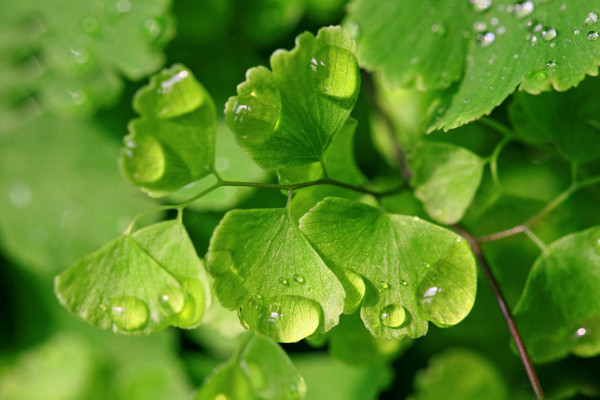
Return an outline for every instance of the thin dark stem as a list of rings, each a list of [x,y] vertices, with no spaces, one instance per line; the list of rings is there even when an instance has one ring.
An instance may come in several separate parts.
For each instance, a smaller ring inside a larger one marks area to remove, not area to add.
[[[536,397],[536,399],[541,400],[545,399],[542,387],[539,380],[534,366],[530,358],[527,348],[501,289],[478,244],[474,237],[468,233],[465,229],[459,226],[455,226],[458,232],[467,239],[479,262],[479,264],[490,286],[507,324],[511,335],[516,345],[519,354]]]

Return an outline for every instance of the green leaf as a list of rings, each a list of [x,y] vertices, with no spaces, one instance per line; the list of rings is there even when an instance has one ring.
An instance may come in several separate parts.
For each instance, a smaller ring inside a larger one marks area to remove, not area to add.
[[[390,82],[402,85],[414,84],[425,89],[447,89],[428,129],[452,129],[489,113],[517,88],[535,94],[552,88],[563,91],[575,86],[587,75],[597,75],[600,61],[600,41],[593,40],[600,27],[586,20],[589,13],[598,12],[596,0],[585,0],[567,4],[560,2],[522,2],[518,5],[512,0],[489,2],[454,0],[441,3],[430,0],[419,2],[388,0],[378,2],[356,0],[351,8],[351,19],[357,25],[360,62],[370,68],[382,71]]]
[[[360,75],[355,55],[357,46],[340,26],[320,29],[316,38],[311,33],[303,33],[296,39],[296,47],[291,51],[278,50],[272,56],[270,62],[272,71],[264,67],[259,67],[248,70],[245,81],[236,88],[238,95],[230,98],[226,105],[225,115],[228,123],[240,144],[253,160],[266,170],[296,166],[319,161],[335,133],[343,127],[357,98],[360,86]]]
[[[536,261],[530,273],[522,296],[515,310],[515,316],[533,359],[542,362],[564,357],[570,353],[583,357],[591,357],[600,354],[600,311],[598,307],[600,300],[600,276],[598,272],[600,265],[600,227],[594,227],[584,231],[568,235],[552,243]]]
[[[336,277],[311,246],[284,209],[263,209],[259,210],[235,210],[227,213],[213,234],[207,256],[208,269],[215,278],[214,290],[222,305],[230,309],[239,309],[240,319],[246,327],[257,331],[279,342],[295,342],[315,333],[329,330],[337,323],[343,307],[344,291]]]
[[[216,119],[215,106],[210,96],[188,69],[180,65],[169,68],[151,77],[150,84],[139,91],[134,99],[134,107],[141,117],[132,121],[129,126],[130,134],[123,139],[126,145],[122,152],[121,163],[125,175],[136,185],[155,196],[163,195],[209,175],[214,164]]]
[[[0,44],[0,65],[7,66],[10,75],[21,73],[25,79],[14,79],[7,81],[8,93],[25,93],[41,101],[41,108],[48,108],[66,115],[90,115],[99,107],[113,104],[122,90],[122,74],[131,80],[137,80],[157,70],[164,63],[163,46],[173,37],[174,25],[169,11],[171,0],[153,0],[141,2],[128,1],[87,1],[65,0],[60,6],[41,0],[33,0],[22,4],[5,2],[0,7],[0,25],[14,31],[24,31],[25,35],[18,34]]]
[[[239,351],[229,362],[217,368],[194,398],[194,400],[232,399],[239,400],[249,399],[280,400],[300,400],[304,398],[306,387],[304,381],[283,349],[269,339],[254,335],[247,341],[243,342]]]
[[[429,320],[441,327],[456,325],[468,314],[475,300],[476,282],[475,262],[468,243],[460,237],[450,231],[414,217],[388,214],[378,209],[346,199],[327,198],[316,206],[300,220],[300,228],[326,261],[328,265],[336,271],[347,271],[363,280],[365,288],[361,311],[361,316],[367,327],[374,335],[389,338],[405,335],[415,338],[426,334]]]
[[[114,240],[95,252],[76,263],[55,279],[55,291],[60,301],[69,311],[95,326],[104,329],[112,326],[115,333],[130,335],[148,334],[170,325],[186,328],[191,328],[198,325],[210,300],[209,286],[201,261],[198,257],[184,227],[177,221],[165,221],[140,230],[131,235],[126,234]]]
[[[411,184],[415,189],[415,194],[423,203],[426,211],[431,218],[438,222],[450,225],[460,221],[473,199],[481,181],[485,161],[467,149],[447,143],[421,142],[414,147],[409,156],[409,168],[413,174]]]
[[[294,357],[294,363],[306,381],[307,387],[307,399],[314,400],[374,400],[378,398],[379,393],[391,383],[393,375],[391,368],[383,364],[375,365],[350,365],[331,358],[326,355],[313,353],[312,355],[305,354]]]
[[[600,119],[598,111],[600,107],[600,99],[596,95],[600,89],[600,79],[590,78],[582,82],[579,86],[564,93],[551,92],[535,96],[522,93],[518,94],[510,108],[510,117],[516,132],[516,136],[537,144],[546,143],[553,143],[564,157],[576,162],[586,162],[600,157]]]
[[[412,400],[441,400],[445,399],[478,400],[482,399],[497,400],[505,400],[509,398],[506,383],[494,365],[484,357],[473,351],[464,349],[451,349],[433,358],[427,369],[419,371],[415,376],[414,385],[416,393],[407,399]]]
[[[23,125],[18,129],[0,137],[0,239],[4,253],[32,272],[52,276],[121,233],[131,219],[142,210],[156,205],[133,188],[122,177],[115,162],[119,149],[117,141],[110,138],[109,133],[95,123],[64,119],[46,114]]]

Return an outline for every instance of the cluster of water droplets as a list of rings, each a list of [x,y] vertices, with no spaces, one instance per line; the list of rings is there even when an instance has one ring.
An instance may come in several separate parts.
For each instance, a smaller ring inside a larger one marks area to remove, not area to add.
[[[592,27],[598,24],[599,19],[598,15],[594,12],[589,12],[591,13],[588,13],[583,23],[587,26]],[[587,39],[591,41],[597,41],[600,36],[600,35],[597,30],[590,30],[587,34]]]
[[[294,274],[291,281],[284,277],[280,277],[278,281],[284,286],[290,286],[290,282],[294,282],[297,284],[303,285],[305,284],[305,280],[303,276],[299,274]]]

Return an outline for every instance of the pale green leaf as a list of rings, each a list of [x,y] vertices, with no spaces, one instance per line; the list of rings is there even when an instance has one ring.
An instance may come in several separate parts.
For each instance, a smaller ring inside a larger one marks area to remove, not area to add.
[[[522,296],[515,310],[515,316],[532,358],[539,361],[548,361],[564,357],[570,353],[584,357],[591,357],[600,354],[600,310],[597,306],[600,302],[600,227],[594,227],[584,231],[568,235],[551,244],[537,260],[530,273]]]
[[[473,199],[481,181],[485,161],[467,149],[447,143],[421,142],[414,147],[409,155],[409,167],[413,175],[410,183],[414,187],[416,197],[423,202],[425,210],[431,218],[438,222],[450,225],[460,221]]]
[[[589,78],[582,82],[579,86],[564,93],[552,92],[534,96],[523,93],[518,94],[510,108],[510,117],[515,129],[516,137],[535,143],[553,143],[564,157],[576,162],[586,162],[600,157],[600,97],[596,95],[600,90],[600,78]]]
[[[248,341],[242,342],[241,347],[231,360],[217,368],[212,375],[208,377],[206,382],[193,399],[197,400],[233,399],[238,400],[300,400],[304,398],[306,387],[304,381],[283,349],[269,339],[254,335]]]
[[[148,334],[170,325],[189,329],[199,324],[210,301],[210,292],[203,266],[184,227],[177,221],[165,221],[140,230],[131,235],[126,234],[114,240],[95,252],[76,263],[55,279],[55,291],[61,303],[71,312],[91,324],[103,329],[111,327],[116,333],[132,335]]]
[[[356,46],[347,33],[340,26],[320,29],[316,38],[311,33],[303,33],[296,39],[296,47],[291,51],[278,50],[272,56],[270,62],[272,71],[264,67],[248,69],[245,82],[238,85],[237,96],[231,97],[227,103],[225,112],[227,121],[240,144],[254,161],[264,168],[273,169],[309,164],[320,160],[332,137],[343,125],[349,116],[358,95],[360,84],[359,70],[355,56]]]
[[[337,271],[347,271],[363,279],[365,288],[361,311],[361,316],[366,326],[374,335],[389,338],[405,335],[415,338],[426,334],[429,321],[443,327],[457,324],[468,314],[475,300],[476,282],[475,261],[467,241],[448,230],[414,217],[388,214],[378,209],[349,200],[337,198],[327,198],[316,206],[300,220],[300,228],[323,257],[329,266]]]
[[[169,69],[165,69],[151,78],[150,83],[139,91],[134,99],[134,107],[141,117],[132,121],[129,126],[129,135],[124,138],[125,146],[122,153],[121,164],[125,175],[137,186],[156,196],[168,193],[204,177],[210,173],[214,163],[216,119],[215,106],[210,96],[188,69],[180,65],[175,65]]]
[[[505,400],[509,399],[507,386],[502,376],[491,362],[481,355],[473,351],[464,349],[452,349],[433,357],[427,369],[419,371],[416,375],[414,381],[415,393],[407,399],[412,400],[444,400],[449,399],[472,400]]]
[[[303,354],[293,358],[294,363],[306,381],[307,389],[306,397],[310,400],[374,400],[378,398],[379,393],[392,382],[392,369],[383,364],[369,365],[350,365],[321,354]]]
[[[365,0],[356,0],[351,8],[351,21],[356,23],[359,60],[371,69],[381,70],[389,81],[403,85],[414,83],[425,89],[447,89],[428,129],[449,129],[459,126],[489,113],[517,88],[536,94],[552,88],[563,91],[575,86],[587,75],[597,75],[600,61],[600,41],[594,39],[600,27],[588,19],[588,14],[600,12],[596,0],[585,0],[567,3],[556,1],[529,1],[516,4],[511,0],[501,0],[492,2],[457,0],[438,2],[430,0],[414,3],[409,0],[387,0],[376,2]]]
[[[337,323],[343,307],[344,291],[337,278],[311,246],[284,209],[263,209],[259,210],[235,210],[227,213],[213,234],[207,256],[208,269],[215,278],[214,290],[222,305],[230,309],[239,309],[240,319],[245,326],[281,342],[295,342],[315,333],[329,330]]]
[[[64,119],[46,114],[27,123],[16,130],[0,137],[0,235],[3,249],[12,259],[31,271],[52,276],[121,233],[131,219],[141,210],[151,207],[155,204],[134,189],[122,178],[115,161],[119,151],[118,141],[110,139],[109,133],[95,123]]]

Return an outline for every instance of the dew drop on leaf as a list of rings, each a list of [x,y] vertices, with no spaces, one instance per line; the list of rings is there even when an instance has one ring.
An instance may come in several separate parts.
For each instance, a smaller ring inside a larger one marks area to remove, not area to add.
[[[148,18],[143,22],[142,29],[145,38],[149,41],[153,41],[157,39],[163,32],[164,28],[164,23],[162,19],[156,18]]]
[[[587,39],[591,41],[593,41],[597,40],[600,36],[598,32],[596,31],[590,31],[589,33],[588,31]]]
[[[286,278],[282,277],[279,278],[279,283],[285,286],[289,286],[289,282]]]
[[[495,34],[492,32],[482,32],[477,35],[477,39],[479,47],[482,48],[486,48],[490,46],[494,43],[495,39]]]
[[[181,281],[185,295],[184,305],[182,309],[178,314],[176,319],[173,323],[173,325],[184,328],[187,328],[195,326],[200,322],[204,314],[206,306],[205,291],[204,286],[200,280],[196,279],[185,279]]]
[[[584,21],[586,25],[593,25],[597,23],[598,21],[598,16],[596,13],[592,12],[589,12]]]
[[[230,112],[226,113],[231,126],[237,135],[249,143],[258,144],[263,143],[277,130],[281,116],[281,100],[278,88],[262,86],[260,89],[255,89],[248,93],[239,95],[231,105]]]
[[[402,286],[406,286],[404,287],[408,286],[408,281],[403,279],[401,280],[400,281],[400,285]]]
[[[546,27],[542,30],[541,34],[542,38],[546,41],[551,41],[557,37],[557,32],[555,28],[551,27]]]
[[[185,305],[185,294],[180,288],[173,286],[169,286],[160,292],[159,301],[160,309],[162,313],[166,316],[170,316],[175,315],[181,312]]]
[[[480,13],[484,12],[489,9],[492,5],[492,0],[470,0],[471,3],[475,11]]]
[[[381,323],[385,326],[389,328],[397,328],[401,326],[405,320],[406,316],[406,312],[404,308],[398,304],[393,303],[387,305],[381,310],[380,317]]]
[[[487,30],[487,25],[485,22],[479,21],[477,21],[473,23],[473,30],[477,32],[482,32],[486,30]]]
[[[329,97],[340,99],[348,99],[352,97],[358,89],[359,71],[357,62],[355,56],[350,52],[344,49],[333,46],[327,46],[318,51],[316,55],[310,60],[309,65],[310,70],[314,73],[313,78],[316,82],[320,92]]]
[[[380,284],[381,288],[384,289],[389,289],[390,287],[390,285],[386,282],[385,281],[381,281]]]
[[[139,298],[132,296],[126,296],[117,298],[111,300],[110,317],[117,329],[123,331],[134,331],[143,327],[148,322],[149,314],[147,305]]]
[[[85,32],[89,34],[94,33],[98,30],[98,23],[96,19],[92,17],[87,17],[83,19],[82,24],[82,28]]]
[[[513,12],[514,16],[519,19],[521,19],[525,18],[533,13],[534,9],[534,5],[533,1],[529,0],[521,2],[520,2],[514,5]]]
[[[304,278],[300,275],[296,274],[293,278],[295,282],[299,283],[300,284],[304,284],[305,282]]]
[[[126,156],[127,168],[131,171],[131,175],[136,181],[146,183],[157,181],[162,177],[165,171],[165,156],[162,145],[155,139],[151,137],[143,137],[136,140],[128,142],[125,152]],[[142,157],[135,157],[134,152],[144,155]]]

